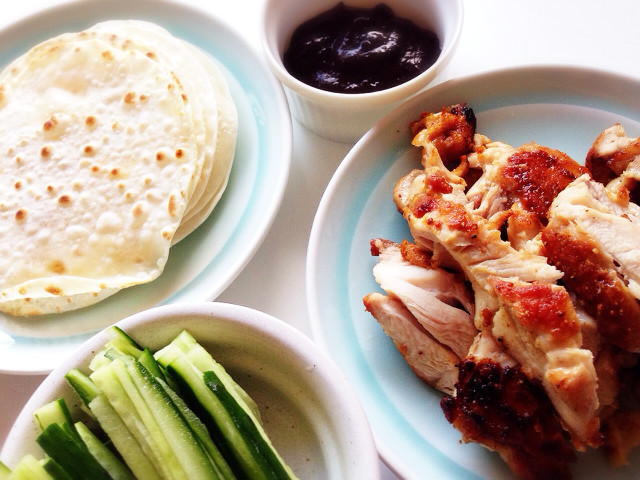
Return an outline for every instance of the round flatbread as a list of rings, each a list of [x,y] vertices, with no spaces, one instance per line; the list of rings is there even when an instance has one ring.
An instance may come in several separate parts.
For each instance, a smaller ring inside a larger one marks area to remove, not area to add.
[[[211,205],[211,189],[220,194],[229,173],[237,129],[229,127],[236,111],[219,92],[228,90],[223,78],[212,73],[211,66],[189,46],[159,27],[137,21],[98,24],[87,31],[64,34],[39,44],[0,72],[0,230],[3,241],[0,247],[0,310],[6,314],[25,316],[61,312],[90,305],[126,287],[152,281],[162,273],[171,245],[198,226],[192,221],[183,226],[186,215],[203,222],[203,205]],[[225,152],[218,163],[217,149]]]

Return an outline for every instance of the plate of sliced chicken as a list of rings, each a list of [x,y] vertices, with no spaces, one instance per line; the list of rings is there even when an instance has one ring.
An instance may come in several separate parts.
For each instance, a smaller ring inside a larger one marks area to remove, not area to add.
[[[633,478],[640,469],[640,185],[640,104],[637,80],[602,71],[579,68],[534,66],[489,72],[446,82],[405,103],[370,130],[344,159],[322,198],[312,229],[308,254],[307,292],[314,337],[329,351],[356,389],[368,415],[382,459],[402,479],[530,479]]]

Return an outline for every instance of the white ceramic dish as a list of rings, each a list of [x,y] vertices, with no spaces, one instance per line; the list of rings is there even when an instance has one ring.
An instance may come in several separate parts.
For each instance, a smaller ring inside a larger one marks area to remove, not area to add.
[[[279,452],[300,478],[307,480],[348,480],[356,478],[375,480],[380,477],[378,456],[368,423],[355,394],[334,362],[307,337],[289,325],[269,315],[244,307],[229,304],[203,302],[156,307],[120,321],[118,325],[137,341],[153,350],[166,344],[183,329],[187,329],[257,402],[267,432]],[[25,406],[9,433],[0,457],[10,467],[27,452],[40,452],[34,440],[38,428],[32,417],[33,408],[57,398],[76,398],[63,377],[70,367],[85,368],[96,350],[101,348],[107,338],[103,330],[85,342],[47,377]]]
[[[0,65],[4,65],[40,41],[66,31],[76,31],[103,20],[118,18],[137,18],[155,22],[213,55],[217,59],[228,82],[239,112],[239,128],[236,155],[227,190],[211,216],[200,228],[172,248],[163,274],[154,282],[124,290],[102,302],[90,307],[69,313],[25,320],[0,316],[0,372],[23,374],[47,373],[74,348],[93,333],[114,322],[141,310],[160,304],[215,299],[241,271],[258,249],[267,233],[280,206],[290,169],[292,141],[291,122],[284,93],[257,52],[232,28],[208,13],[181,4],[163,0],[113,0],[99,3],[83,1],[73,2],[45,10],[0,31]]]
[[[392,198],[393,185],[401,176],[420,166],[418,149],[410,146],[409,122],[418,119],[422,111],[437,111],[444,105],[467,102],[477,114],[479,132],[514,145],[535,141],[562,150],[581,162],[598,133],[615,122],[622,122],[630,136],[640,136],[640,83],[636,80],[600,71],[559,67],[529,67],[488,73],[443,83],[407,102],[383,119],[357,143],[337,170],[322,199],[312,228],[307,263],[307,286],[309,309],[314,337],[340,365],[362,402],[371,424],[382,459],[400,477],[407,480],[430,478],[459,480],[474,479],[514,479],[499,457],[476,444],[460,444],[460,434],[445,420],[439,405],[441,394],[418,380],[376,321],[364,309],[361,298],[371,291],[381,291],[373,278],[372,269],[377,260],[369,254],[369,239],[379,237],[399,241],[410,238],[406,223],[398,212]],[[575,479],[590,478],[627,479],[636,477],[640,467],[640,453],[637,449],[630,459],[631,466],[614,470],[609,468],[601,452],[593,451],[580,455],[573,469]]]
[[[453,55],[461,33],[463,22],[463,0],[388,0],[383,3],[391,7],[396,15],[413,20],[419,26],[430,29],[437,34],[441,42],[442,51],[436,62],[422,74],[398,86],[377,92],[358,94],[343,94],[324,91],[310,86],[290,75],[283,65],[282,56],[289,43],[292,33],[300,24],[337,5],[338,0],[315,0],[311,2],[302,2],[298,0],[267,0],[263,5],[262,26],[262,45],[271,69],[284,86],[292,114],[301,124],[320,135],[338,141],[354,143],[380,118],[402,102],[427,87]],[[368,0],[349,0],[345,2],[346,6],[371,8],[381,2]]]

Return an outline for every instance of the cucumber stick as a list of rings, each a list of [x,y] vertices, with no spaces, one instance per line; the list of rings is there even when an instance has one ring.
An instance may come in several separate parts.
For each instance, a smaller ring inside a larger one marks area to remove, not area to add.
[[[35,410],[33,414],[41,430],[45,430],[50,425],[54,423],[61,425],[68,431],[68,433],[78,439],[77,433],[73,427],[73,421],[67,405],[64,399],[60,398],[44,405]]]
[[[172,389],[159,378],[159,382],[181,413],[183,417],[192,429],[217,471],[219,478],[225,480],[234,480],[236,478],[224,457],[211,437],[206,426],[188,406],[182,398]]]
[[[8,480],[55,480],[45,469],[41,461],[31,454],[27,454],[22,458],[8,476]]]
[[[46,454],[53,459],[74,479],[101,480],[110,480],[110,476],[91,454],[79,437],[69,434],[67,424],[63,425],[56,423],[50,423],[38,436],[36,440]]]
[[[92,399],[89,405],[90,410],[97,420],[103,430],[108,436],[116,449],[122,456],[127,465],[136,477],[141,480],[159,480],[162,478],[151,460],[105,396],[101,394]]]
[[[74,480],[73,478],[61,465],[51,458],[47,458],[40,460],[40,462],[46,472],[55,480]]]
[[[230,377],[216,361],[205,363],[216,370],[204,372],[197,368],[188,353],[193,349],[201,353],[200,346],[188,348],[184,344],[177,346],[184,338],[170,344],[155,354],[157,359],[167,373],[180,387],[185,397],[194,402],[193,408],[207,426],[238,477],[252,479],[290,479],[295,478],[291,470],[275,450],[251,407],[244,400],[243,395],[238,393],[236,381],[226,381]],[[188,350],[186,354],[183,348]]]
[[[182,331],[171,343],[180,348],[194,364],[194,366],[203,372],[209,370],[215,371],[220,377],[224,379],[226,385],[233,386],[232,390],[241,397],[239,401],[244,402],[251,410],[256,419],[261,422],[260,412],[255,402],[246,392],[209,353],[204,347],[202,347],[190,333],[186,331]]]
[[[135,478],[131,472],[109,448],[102,443],[84,423],[80,422],[74,424],[75,430],[89,451],[96,460],[108,473],[112,480],[134,480]]]
[[[65,378],[70,385],[76,392],[83,402],[86,407],[93,399],[101,394],[100,390],[90,378],[84,373],[76,368],[72,368],[66,373]]]
[[[210,459],[197,440],[195,434],[156,379],[138,362],[128,356],[121,356],[102,366],[92,373],[90,377],[105,395],[115,410],[141,445],[146,454],[158,467],[159,472],[166,478],[218,478],[217,472]]]
[[[105,355],[111,348],[119,351],[126,355],[130,355],[134,358],[138,358],[140,356],[144,349],[124,331],[117,326],[113,325],[107,330],[107,334],[111,337],[106,343],[102,351],[97,353],[92,359],[89,365],[90,370],[94,371],[102,365],[110,362],[110,359],[104,357]]]

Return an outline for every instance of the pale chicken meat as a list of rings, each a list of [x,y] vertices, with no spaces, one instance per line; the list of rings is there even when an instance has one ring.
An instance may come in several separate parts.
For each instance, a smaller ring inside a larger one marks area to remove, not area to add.
[[[516,474],[524,478],[571,478],[568,464],[576,458],[572,451],[602,446],[615,464],[623,464],[630,449],[640,443],[640,409],[623,409],[622,404],[639,405],[620,378],[622,370],[638,364],[640,341],[640,248],[640,209],[633,199],[640,199],[640,139],[628,138],[620,124],[609,128],[596,139],[583,166],[560,151],[533,143],[514,147],[477,133],[475,114],[465,105],[456,105],[435,113],[425,113],[411,125],[414,146],[422,149],[421,166],[398,180],[393,193],[394,203],[407,221],[416,251],[428,261],[412,261],[400,245],[377,239],[378,246],[385,245],[373,273],[386,295],[375,293],[364,298],[367,309],[380,323],[409,362],[417,363],[405,349],[414,330],[455,355],[458,378],[453,392],[447,391],[441,406],[447,418],[461,433],[464,441],[476,441],[499,453]],[[440,269],[472,290],[471,307],[445,299],[446,308],[457,308],[454,318],[442,314],[442,303],[431,303],[439,288],[450,292],[451,282],[439,283],[429,276]],[[442,328],[458,331],[464,323],[462,312],[467,314],[473,326],[456,345]],[[483,382],[491,384],[496,400],[479,404],[476,390]],[[519,420],[520,431],[508,422],[519,414],[544,416],[538,425]],[[640,367],[628,373],[639,386]],[[440,351],[437,361],[445,363],[453,358]],[[451,387],[452,369],[447,362],[447,389]],[[442,378],[422,376],[432,386]],[[390,334],[389,323],[404,325]],[[491,425],[476,422],[478,418],[491,419]],[[431,316],[440,321],[424,321]]]
[[[400,300],[413,316],[437,341],[451,349],[459,358],[463,358],[467,353],[477,332],[472,320],[473,302],[471,293],[460,277],[439,268],[428,268],[413,264],[404,258],[399,243],[377,239],[372,242],[372,250],[379,259],[373,270],[375,280],[387,294]]]
[[[457,366],[461,359],[452,350],[435,339],[416,319],[401,301],[377,292],[366,295],[363,300],[366,310],[376,318],[385,332],[391,339],[417,377],[439,390],[450,395],[454,393],[458,374]]]
[[[604,186],[582,175],[557,196],[549,212],[549,222],[543,233],[546,254],[550,262],[565,272],[564,284],[573,292],[584,307],[597,321],[599,330],[608,342],[633,352],[640,352],[640,250],[637,243],[640,233],[639,207],[631,202],[624,206],[611,200]]]
[[[379,259],[374,268],[374,277],[386,294],[375,292],[366,296],[363,300],[365,307],[378,321],[418,377],[441,391],[451,394],[457,377],[457,365],[467,353],[477,333],[473,320],[473,301],[471,292],[461,276],[431,265],[431,258],[414,245],[405,242],[401,244],[381,239],[373,239],[371,243],[371,253]]]

